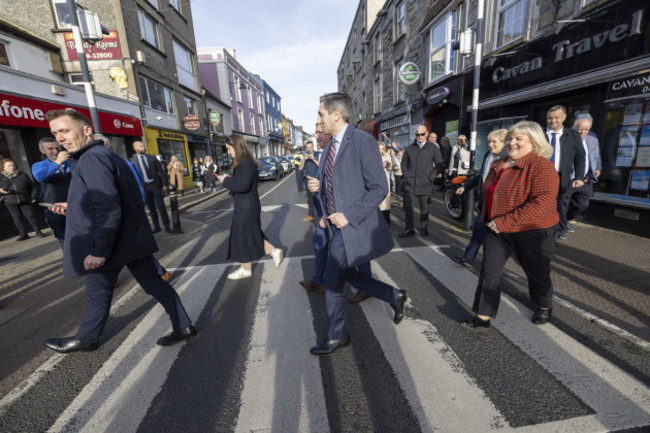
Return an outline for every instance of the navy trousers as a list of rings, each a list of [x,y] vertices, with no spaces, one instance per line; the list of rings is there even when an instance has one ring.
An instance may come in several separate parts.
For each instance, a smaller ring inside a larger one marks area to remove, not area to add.
[[[66,217],[65,215],[56,214],[46,209],[44,213],[46,220],[51,228],[54,235],[59,242],[62,248],[65,235]]]
[[[75,337],[86,344],[98,341],[109,315],[114,288],[121,266],[101,272],[87,274],[86,287],[87,304],[84,318]],[[191,321],[178,295],[172,286],[162,280],[156,269],[153,256],[149,256],[126,265],[146,293],[154,297],[163,307],[169,316],[172,323],[173,331],[180,331],[191,325]]]
[[[328,333],[329,339],[340,339],[348,333],[345,324],[345,297],[344,292],[345,282],[371,296],[392,304],[397,300],[398,292],[396,288],[373,278],[355,267],[349,267],[340,229],[333,228],[333,234],[330,245],[324,279],[326,312],[328,320]]]

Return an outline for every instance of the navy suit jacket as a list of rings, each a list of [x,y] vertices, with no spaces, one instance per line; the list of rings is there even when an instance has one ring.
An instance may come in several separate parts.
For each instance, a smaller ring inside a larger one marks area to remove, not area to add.
[[[148,164],[151,177],[155,186],[160,189],[164,186],[166,187],[168,186],[167,175],[162,166],[159,160],[153,155],[145,154],[145,158]],[[144,175],[141,168],[139,158],[137,154],[134,154],[130,160],[137,168],[141,173],[140,174],[143,180],[146,179]]]
[[[142,202],[141,192],[135,176],[127,162],[117,154],[106,149],[101,141],[95,140],[70,156],[77,161],[73,169],[67,204],[66,233],[64,243],[63,272],[65,276],[83,275],[92,272],[99,272],[124,265],[153,254],[157,248]],[[88,271],[84,269],[83,262],[88,254],[100,257],[107,257],[106,263],[96,270]]]
[[[370,261],[389,252],[394,246],[393,238],[379,209],[379,205],[384,199],[388,191],[388,184],[378,148],[377,140],[367,133],[356,129],[349,125],[338,148],[332,174],[332,182],[335,211],[343,213],[349,222],[341,231],[349,267]],[[327,214],[326,177],[325,173],[326,163],[332,146],[331,141],[323,151],[319,168],[320,188],[319,194],[323,210]]]
[[[585,170],[585,151],[582,143],[582,139],[576,130],[568,128],[563,128],[563,132],[560,139],[561,153],[560,163],[561,167],[560,172],[560,193],[566,191],[570,185],[572,180],[572,173],[575,173],[575,179],[583,180],[582,175]]]

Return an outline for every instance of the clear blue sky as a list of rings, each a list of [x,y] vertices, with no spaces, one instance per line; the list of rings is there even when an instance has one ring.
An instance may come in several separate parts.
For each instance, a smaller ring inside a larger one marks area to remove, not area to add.
[[[236,49],[236,59],[252,73],[260,75],[282,97],[282,112],[309,133],[313,133],[320,95],[337,90],[336,72],[358,4],[355,0],[191,0],[193,20],[197,47],[223,47]]]

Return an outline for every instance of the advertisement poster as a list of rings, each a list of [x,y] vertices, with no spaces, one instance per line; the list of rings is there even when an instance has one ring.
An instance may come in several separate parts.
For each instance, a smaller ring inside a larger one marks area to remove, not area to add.
[[[642,109],[643,103],[637,103],[635,104],[631,104],[626,106],[626,108],[623,123],[625,125],[632,125],[641,123]]]
[[[619,147],[635,147],[637,139],[638,127],[636,126],[624,126],[621,130],[619,141]]]
[[[643,125],[641,133],[640,143],[640,146],[650,146],[650,125]]]
[[[650,146],[646,146],[644,147],[640,147],[638,151],[637,156],[635,163],[635,166],[640,167],[650,167]]]
[[[634,170],[632,173],[632,178],[630,188],[632,190],[636,190],[647,191],[649,187],[650,181],[650,170]]]
[[[617,167],[630,167],[631,165],[634,154],[634,147],[619,147],[617,155],[616,164]]]

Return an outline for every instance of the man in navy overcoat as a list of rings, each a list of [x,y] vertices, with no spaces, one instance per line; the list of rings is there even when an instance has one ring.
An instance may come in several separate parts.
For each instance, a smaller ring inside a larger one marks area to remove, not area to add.
[[[345,307],[344,286],[346,281],[366,293],[390,304],[394,311],[394,323],[398,324],[402,320],[407,297],[406,292],[386,284],[360,272],[356,266],[379,257],[389,252],[394,244],[391,234],[379,208],[388,191],[388,185],[376,141],[371,135],[355,129],[348,123],[351,109],[351,100],[347,94],[335,93],[322,96],[318,114],[325,134],[331,135],[332,139],[323,152],[319,169],[320,189],[319,194],[324,213],[319,223],[322,228],[329,228],[331,240],[324,281],[326,309],[328,321],[328,342],[312,347],[311,353],[318,355],[329,354],[350,342],[345,323]]]
[[[87,301],[85,315],[75,337],[55,338],[46,340],[45,347],[60,353],[95,350],[98,345],[98,341],[109,314],[114,287],[121,269],[126,265],[143,289],[161,304],[171,319],[173,331],[157,340],[158,345],[168,346],[192,337],[197,334],[174,288],[158,276],[152,256],[157,247],[143,208],[140,189],[131,169],[121,157],[105,148],[102,141],[93,139],[89,120],[82,114],[72,110],[53,110],[46,114],[52,133],[60,144],[69,152],[73,167],[67,203],[58,203],[52,211],[67,214],[63,262],[63,276],[86,275],[86,291]]]

